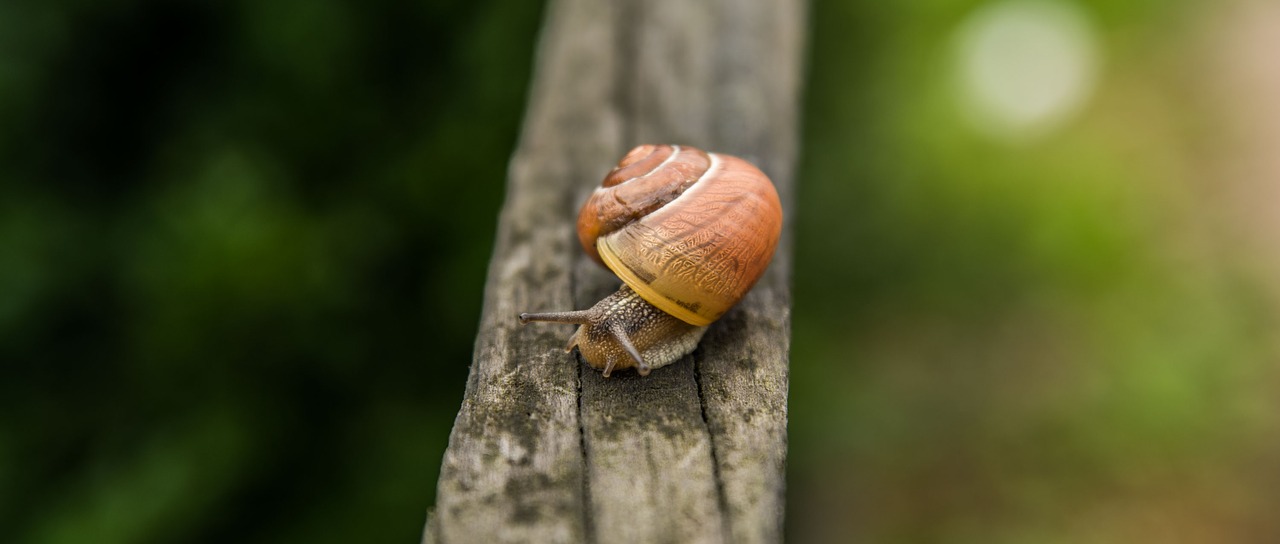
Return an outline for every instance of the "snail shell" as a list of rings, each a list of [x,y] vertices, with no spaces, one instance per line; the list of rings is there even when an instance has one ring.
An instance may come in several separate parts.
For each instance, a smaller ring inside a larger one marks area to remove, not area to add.
[[[736,304],[762,275],[771,260],[782,230],[782,209],[776,190],[766,175],[753,165],[737,157],[707,152],[691,147],[664,145],[642,145],[629,151],[582,207],[578,221],[579,240],[589,256],[608,267],[647,302],[687,323],[699,326],[709,325]]]
[[[776,190],[762,171],[742,159],[689,147],[644,144],[629,151],[582,207],[578,221],[578,237],[588,255],[617,274],[626,285],[588,310],[520,314],[521,323],[536,321],[580,324],[568,344],[569,351],[576,347],[589,365],[602,370],[607,378],[614,369],[635,367],[642,376],[693,351],[709,325],[736,304],[763,274],[771,259],[780,236],[783,214]]]

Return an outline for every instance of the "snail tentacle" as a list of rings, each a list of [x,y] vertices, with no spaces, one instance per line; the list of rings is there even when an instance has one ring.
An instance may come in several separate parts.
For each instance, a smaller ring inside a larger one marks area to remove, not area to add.
[[[605,365],[602,371],[602,376],[606,378],[610,377],[612,372],[615,367],[616,362],[616,358],[612,356],[609,356]]]
[[[561,323],[576,324],[582,324],[589,323],[595,313],[590,309],[586,310],[555,312],[531,313],[520,313],[518,317],[522,325],[532,321]]]
[[[645,362],[643,357],[631,341],[622,322],[614,320],[610,323],[609,330],[613,335],[619,344],[634,361],[638,372],[643,376],[650,372],[650,367]]]

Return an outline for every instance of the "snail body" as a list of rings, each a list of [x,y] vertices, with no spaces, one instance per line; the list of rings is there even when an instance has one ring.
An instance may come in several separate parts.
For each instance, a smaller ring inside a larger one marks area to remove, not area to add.
[[[708,326],[735,305],[747,293],[767,268],[781,233],[782,209],[775,189],[765,174],[745,160],[685,146],[643,145],[632,149],[607,176],[580,210],[577,226],[580,243],[591,258],[612,270],[624,283],[623,287],[588,310],[519,315],[521,322],[540,321],[580,324],[566,349],[578,348],[585,362],[609,376],[613,370],[635,367],[642,376],[693,351]]]

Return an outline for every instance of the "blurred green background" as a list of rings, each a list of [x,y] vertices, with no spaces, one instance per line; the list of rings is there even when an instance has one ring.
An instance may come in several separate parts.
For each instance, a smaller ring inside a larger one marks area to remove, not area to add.
[[[508,158],[516,142],[543,4],[538,2],[8,0],[0,5],[0,512],[3,540],[19,542],[414,542],[419,535],[450,426],[461,399]],[[813,3],[795,239],[788,535],[796,541],[939,542],[1280,542],[1280,523],[1271,512],[1280,500],[1280,244],[1280,166],[1274,146],[1280,139],[1280,9],[1273,2],[940,0],[901,3],[819,0]]]

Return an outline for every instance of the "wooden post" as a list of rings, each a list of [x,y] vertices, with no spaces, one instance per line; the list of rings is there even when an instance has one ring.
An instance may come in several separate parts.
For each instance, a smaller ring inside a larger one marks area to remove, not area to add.
[[[776,542],[782,539],[788,384],[790,221],[804,27],[804,3],[798,0],[551,0],[539,46],[535,79],[520,143],[512,159],[471,372],[441,469],[436,507],[428,517],[424,542]],[[678,143],[741,156],[759,165],[776,183],[788,216],[781,245],[768,272],[739,305],[711,327],[697,352],[644,378],[627,371],[606,379],[562,350],[573,326],[540,324],[521,327],[515,316],[522,311],[585,308],[616,289],[619,280],[584,257],[573,230],[579,205],[629,148],[640,143]]]

